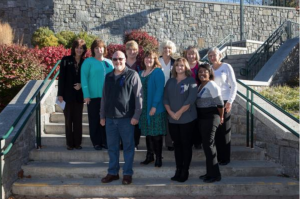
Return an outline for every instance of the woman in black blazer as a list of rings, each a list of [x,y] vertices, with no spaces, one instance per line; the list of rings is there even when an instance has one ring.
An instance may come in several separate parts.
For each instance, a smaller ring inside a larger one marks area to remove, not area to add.
[[[80,78],[81,66],[84,60],[83,58],[87,50],[87,48],[84,40],[80,39],[77,39],[72,43],[71,54],[72,55],[63,57],[61,61],[60,67],[60,71],[58,83],[58,100],[61,102],[65,101],[66,103],[64,110],[65,122],[65,127],[67,150],[82,149],[81,145],[82,137],[82,123],[83,101],[83,95],[81,87],[81,82]]]

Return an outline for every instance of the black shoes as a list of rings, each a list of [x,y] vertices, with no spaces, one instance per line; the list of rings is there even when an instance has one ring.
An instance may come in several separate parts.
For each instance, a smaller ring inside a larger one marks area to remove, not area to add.
[[[156,155],[155,167],[161,167],[162,165],[162,157],[157,157]]]
[[[181,169],[176,169],[175,175],[170,179],[173,181],[178,181],[180,177],[181,173]]]
[[[223,165],[222,166],[226,165],[230,163],[230,161],[219,161],[219,165]]]
[[[216,176],[218,177],[205,177],[207,178],[203,179],[203,182],[207,183],[211,183],[216,182],[221,180],[221,176]]]
[[[202,175],[198,178],[202,180],[203,180],[207,178],[208,177],[206,173],[205,175]]]
[[[184,182],[188,179],[189,175],[189,171],[184,169],[183,170],[179,169],[176,169],[175,175],[170,179],[173,181]]]
[[[75,146],[75,149],[80,150],[83,148],[81,146],[77,146],[76,148]]]
[[[147,153],[146,158],[143,162],[140,162],[140,164],[144,165],[148,165],[150,163],[154,161],[154,154],[152,153]]]
[[[168,151],[174,151],[174,147],[167,147]]]
[[[178,182],[184,182],[188,179],[189,175],[189,171],[184,169],[181,171],[181,172],[180,176],[178,180]]]
[[[99,145],[95,145],[94,148],[96,150],[102,150],[102,147]]]
[[[68,146],[67,145],[67,150],[73,150],[75,148]]]

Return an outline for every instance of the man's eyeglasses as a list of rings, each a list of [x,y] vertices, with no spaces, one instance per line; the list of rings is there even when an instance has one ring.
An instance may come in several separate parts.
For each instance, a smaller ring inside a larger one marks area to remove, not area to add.
[[[121,61],[126,58],[112,58],[112,61]]]

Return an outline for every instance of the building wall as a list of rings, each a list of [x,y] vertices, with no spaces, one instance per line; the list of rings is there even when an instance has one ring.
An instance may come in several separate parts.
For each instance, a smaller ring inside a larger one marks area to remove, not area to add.
[[[69,30],[77,32],[84,30],[96,35],[103,39],[108,43],[122,43],[124,32],[134,29],[143,29],[160,40],[167,39],[172,39],[180,48],[184,48],[190,45],[195,45],[201,48],[213,46],[222,40],[226,36],[232,32],[237,35],[235,39],[239,40],[240,18],[240,8],[238,4],[232,4],[205,2],[198,2],[191,0],[182,1],[174,0],[141,0],[143,1],[129,0],[124,1],[116,0],[45,0],[41,1],[37,0],[2,0],[0,3],[0,16],[3,21],[9,22],[11,26],[15,29],[19,37],[24,33],[24,42],[28,44],[35,29],[42,26],[48,26],[56,32],[63,30]],[[296,21],[298,16],[297,11],[293,8],[274,7],[258,6],[245,6],[244,12],[245,38],[252,40],[264,41],[284,20],[289,19]]]

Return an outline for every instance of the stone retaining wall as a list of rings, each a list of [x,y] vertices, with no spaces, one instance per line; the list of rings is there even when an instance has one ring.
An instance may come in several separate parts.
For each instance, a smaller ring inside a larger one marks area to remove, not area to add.
[[[122,43],[124,32],[133,29],[143,29],[160,40],[171,39],[181,48],[185,48],[189,45],[195,45],[201,48],[206,48],[215,45],[230,33],[235,34],[238,39],[240,26],[239,21],[240,9],[238,4],[215,3],[209,2],[199,2],[191,0],[182,1],[176,0],[143,0],[139,1],[133,0],[120,1],[110,0],[45,0],[41,1],[37,0],[2,0],[0,3],[0,16],[2,20],[8,22],[16,31],[18,39],[24,33],[24,42],[29,44],[34,30],[42,26],[48,26],[56,32],[63,30],[70,30],[76,32],[83,30],[91,33],[97,35],[108,43]],[[244,13],[244,21],[245,38],[253,40],[264,41],[284,20],[289,19],[296,21],[298,20],[298,15],[295,8],[258,6],[245,6]]]
[[[282,165],[282,175],[299,179],[299,139],[294,135],[288,132],[277,124],[271,120],[258,110],[255,110],[254,115],[254,147],[258,147],[264,149],[265,153],[265,158],[271,161],[278,163]],[[233,105],[232,110],[232,133],[238,133],[246,135],[246,102],[240,97],[238,95]],[[246,136],[245,137],[245,144],[246,142]]]

